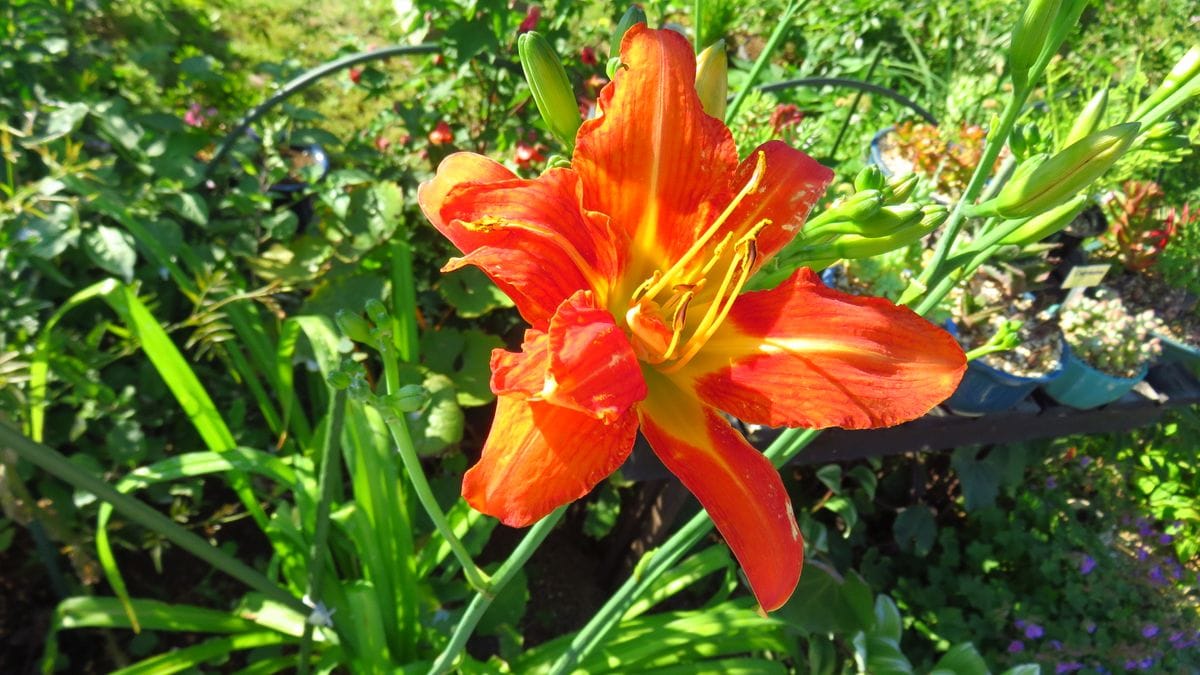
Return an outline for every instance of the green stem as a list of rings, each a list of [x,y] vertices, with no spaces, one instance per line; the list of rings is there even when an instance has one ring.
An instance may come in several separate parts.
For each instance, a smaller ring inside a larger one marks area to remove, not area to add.
[[[406,471],[420,502],[439,533],[444,539],[461,565],[468,582],[478,593],[490,595],[494,592],[492,583],[484,572],[478,567],[465,547],[454,532],[430,487],[411,439],[407,424],[402,415],[393,414],[385,410],[385,422],[397,447]],[[400,384],[394,344],[390,336],[385,336],[379,342],[379,352],[384,363],[387,392],[391,394],[398,391]]]
[[[640,566],[576,635],[565,653],[556,661],[551,670],[553,675],[568,673],[600,644],[634,602],[651,587],[654,582],[674,565],[713,528],[713,522],[706,512],[701,511],[676,532],[659,548],[647,554],[649,562]],[[820,430],[787,429],[774,440],[765,453],[776,467],[782,467],[819,436]]]
[[[967,208],[975,203],[983,189],[991,173],[991,169],[1005,144],[1030,92],[1030,87],[1015,89],[995,129],[990,130],[984,150],[965,191],[955,206],[945,225],[945,231],[939,240],[933,257],[917,280],[919,286],[928,287],[930,281],[942,272],[943,263],[949,254],[967,216]]]
[[[448,672],[463,650],[475,627],[494,599],[496,593],[503,589],[521,569],[561,518],[567,508],[564,506],[559,508],[533,525],[517,547],[496,572],[491,583],[491,593],[478,592],[459,621],[449,643],[433,664],[429,672],[433,675]]]
[[[419,340],[415,291],[413,279],[412,248],[407,242],[398,239],[390,244],[392,280],[393,315],[396,327],[395,343],[401,359],[407,363],[414,363],[419,357]]]
[[[786,33],[796,13],[808,2],[806,1],[791,0],[787,6],[763,50],[753,65],[746,80],[736,96],[727,109],[725,117],[726,123],[732,122],[745,99],[754,88],[754,84],[757,80],[762,70]]]
[[[321,459],[321,468],[318,484],[320,499],[317,506],[314,534],[309,557],[309,581],[307,593],[308,599],[316,606],[322,596],[322,588],[330,520],[330,514],[335,488],[340,482],[340,465],[338,444],[341,437],[347,396],[344,389],[334,391],[329,410],[329,420],[326,427]],[[306,622],[303,632],[297,669],[300,675],[308,675],[314,624]]]
[[[9,447],[21,458],[77,488],[93,494],[99,499],[111,504],[115,510],[130,520],[161,535],[183,549],[200,558],[214,568],[242,582],[266,596],[306,616],[309,611],[303,602],[256,570],[220,550],[152,508],[133,498],[118,492],[110,485],[51,448],[32,441],[4,422],[0,422],[0,447]]]

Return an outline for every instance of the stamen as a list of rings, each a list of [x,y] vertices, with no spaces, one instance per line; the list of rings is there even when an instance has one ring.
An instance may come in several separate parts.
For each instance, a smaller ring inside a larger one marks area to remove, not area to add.
[[[680,299],[680,303],[674,314],[672,324],[673,335],[671,340],[663,355],[663,360],[667,360],[671,358],[675,350],[679,344],[682,333],[686,324],[686,313],[689,305],[694,295],[693,290],[687,290],[678,296]]]
[[[596,292],[602,302],[609,289],[604,276],[598,273],[592,264],[583,259],[576,247],[561,234],[548,229],[522,222],[488,216],[475,221],[463,221],[462,226],[467,230],[479,232],[492,232],[498,230],[517,230],[530,233],[548,241],[567,255],[592,286],[592,290]]]
[[[660,370],[664,373],[673,373],[685,366],[700,350],[722,324],[736,301],[740,291],[748,280],[757,256],[757,248],[755,238],[749,234],[738,241],[733,259],[711,305],[684,347],[683,352],[674,363]],[[738,279],[730,289],[729,283],[736,272]],[[762,228],[756,227],[754,234]]]
[[[703,249],[708,242],[721,228],[745,198],[761,184],[766,168],[765,152],[761,151],[757,154],[755,170],[748,181],[718,217],[687,251],[663,275],[659,282],[650,288],[645,294],[649,297],[654,297],[675,281],[675,277],[680,274],[686,267]]]

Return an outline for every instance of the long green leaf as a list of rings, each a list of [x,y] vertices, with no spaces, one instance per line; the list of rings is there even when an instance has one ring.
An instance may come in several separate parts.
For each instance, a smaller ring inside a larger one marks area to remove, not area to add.
[[[287,486],[296,484],[298,480],[293,469],[277,457],[247,448],[236,448],[228,453],[201,452],[179,455],[136,469],[118,482],[115,489],[123,495],[159,483],[168,482],[182,478],[229,472],[234,470],[261,475]],[[124,606],[135,632],[141,631],[138,618],[129,600],[128,591],[115,559],[109,540],[107,526],[112,514],[113,506],[107,502],[101,504],[98,510],[96,532],[97,558],[114,593]]]
[[[629,620],[644,613],[654,606],[681,592],[700,580],[717,571],[729,568],[733,562],[726,545],[711,546],[683,561],[657,579],[645,592],[625,613],[622,620]]]
[[[113,675],[168,675],[186,670],[208,661],[227,656],[236,651],[288,643],[290,639],[277,633],[263,631],[213,639],[188,647],[171,651],[151,657],[128,667],[113,672]]]

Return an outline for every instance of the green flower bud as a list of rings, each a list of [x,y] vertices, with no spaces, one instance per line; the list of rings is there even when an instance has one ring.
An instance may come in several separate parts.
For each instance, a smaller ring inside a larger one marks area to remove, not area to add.
[[[1062,0],[1029,0],[1026,5],[1012,33],[1008,63],[1014,83],[1019,87],[1027,84],[1030,72],[1034,67],[1047,45],[1047,40],[1062,4]]]
[[[854,233],[866,237],[880,237],[889,235],[920,221],[923,216],[922,207],[918,204],[905,202],[880,209],[874,214],[856,221],[856,227]]]
[[[386,327],[391,325],[391,317],[385,304],[381,301],[377,299],[372,299],[367,301],[365,308],[367,315],[377,327]]]
[[[1181,130],[1179,123],[1175,121],[1164,121],[1156,123],[1149,128],[1144,135],[1150,139],[1162,138],[1177,135]]]
[[[870,164],[861,170],[856,176],[854,180],[854,186],[856,191],[860,192],[868,190],[882,190],[885,183],[885,179],[883,173],[877,166]]]
[[[878,190],[864,190],[853,194],[834,204],[812,219],[805,226],[803,232],[806,237],[815,237],[833,234],[856,232],[855,222],[873,215],[883,206],[883,193]]]
[[[916,173],[910,173],[901,177],[892,179],[884,188],[885,202],[890,205],[902,203],[908,201],[919,181],[918,177]]]
[[[1146,141],[1141,145],[1141,149],[1151,150],[1159,152],[1168,153],[1191,147],[1191,140],[1186,136],[1169,136],[1171,137],[1153,138]]]
[[[353,341],[364,344],[369,344],[372,342],[371,337],[371,326],[362,316],[357,313],[342,309],[337,312],[335,318],[337,324],[344,335]]]
[[[713,117],[724,120],[728,94],[728,66],[724,40],[719,40],[705,49],[697,56],[696,87],[704,112]]]
[[[941,205],[928,205],[922,208],[908,203],[885,209],[880,212],[903,207],[917,207],[915,213],[910,215],[906,224],[884,236],[865,236],[857,234],[849,234],[841,236],[831,243],[808,247],[797,252],[796,256],[803,261],[819,261],[826,262],[838,259],[868,258],[910,245],[931,232],[943,223],[948,218],[948,211]]]
[[[1028,219],[1017,229],[1007,235],[999,243],[1003,245],[1025,246],[1042,240],[1061,230],[1071,223],[1086,206],[1090,200],[1087,195],[1081,194],[1065,203],[1036,216]]]
[[[1177,95],[1199,85],[1195,82],[1200,74],[1200,46],[1193,46],[1173,68],[1157,89],[1134,110],[1131,118],[1147,124],[1151,124],[1161,119],[1188,97]]]
[[[1081,140],[1097,130],[1106,110],[1108,95],[1108,89],[1101,89],[1086,105],[1077,118],[1063,143],[1063,147],[1069,146]]]
[[[636,5],[631,5],[626,11],[619,21],[613,33],[610,45],[610,55],[615,58],[619,55],[622,40],[626,32],[633,26],[639,23],[647,23],[647,16],[640,6]]]
[[[582,121],[577,101],[570,82],[557,54],[543,36],[534,31],[529,31],[518,37],[518,50],[522,67],[537,107],[550,132],[569,149],[573,149],[576,133]]]
[[[998,215],[1007,219],[1027,217],[1042,213],[1072,198],[1110,168],[1128,149],[1136,137],[1140,125],[1136,123],[1125,123],[1092,134],[1032,167],[1019,166],[1011,180],[1002,187],[997,197],[977,208],[976,213]]]

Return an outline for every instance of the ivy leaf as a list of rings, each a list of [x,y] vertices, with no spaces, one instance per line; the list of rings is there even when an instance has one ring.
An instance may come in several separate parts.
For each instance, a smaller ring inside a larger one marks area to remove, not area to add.
[[[127,283],[132,281],[134,266],[137,260],[133,237],[126,232],[104,225],[99,225],[85,234],[83,239],[84,249],[92,260],[104,270],[120,277]]]
[[[808,560],[792,598],[774,615],[808,634],[821,634],[834,633],[851,634],[870,629],[874,621],[870,600],[871,592],[863,580],[854,573],[844,579],[831,567],[818,561]]]
[[[905,508],[897,517],[893,525],[893,534],[901,549],[921,557],[927,556],[932,549],[937,533],[937,529],[933,514],[928,507],[918,505]]]
[[[496,309],[512,307],[513,303],[485,274],[474,267],[466,267],[444,276],[438,285],[438,290],[441,295],[457,312],[458,316],[465,318],[476,318]]]
[[[956,449],[951,458],[951,465],[958,474],[962,488],[966,511],[975,511],[992,506],[999,492],[1000,482],[999,472],[992,462],[981,461],[976,458],[979,448],[969,447]]]

